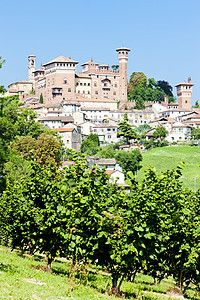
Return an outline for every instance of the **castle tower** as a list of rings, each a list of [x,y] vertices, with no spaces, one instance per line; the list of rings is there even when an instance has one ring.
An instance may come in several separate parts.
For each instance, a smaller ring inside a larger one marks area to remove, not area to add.
[[[128,56],[128,52],[131,50],[125,47],[122,47],[115,50],[118,52],[119,68],[120,80],[119,82],[120,86],[120,90],[119,95],[120,93],[120,98],[119,100],[124,103],[127,101],[127,68]]]
[[[33,83],[33,88],[35,88],[34,83],[35,83],[34,78],[34,73],[36,70],[36,56],[34,55],[30,55],[28,58],[28,63],[29,61],[28,68],[28,80]]]
[[[195,85],[191,83],[191,79],[189,76],[188,81],[189,82],[183,82],[179,84],[176,85],[177,90],[178,102],[179,108],[181,108],[191,110],[191,102],[192,90],[192,86]]]

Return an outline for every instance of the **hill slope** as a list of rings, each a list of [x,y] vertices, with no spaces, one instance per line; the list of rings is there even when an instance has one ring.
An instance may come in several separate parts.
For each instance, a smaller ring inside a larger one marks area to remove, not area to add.
[[[184,186],[193,190],[200,188],[200,168],[198,165],[200,162],[200,147],[184,146],[169,146],[171,147],[155,148],[144,153],[143,154],[143,160],[141,164],[142,168],[138,172],[136,177],[140,182],[144,178],[145,174],[145,170],[146,170],[148,166],[155,167],[157,172],[159,173],[175,167],[181,162],[185,162],[185,166],[183,170],[182,183],[183,181]]]

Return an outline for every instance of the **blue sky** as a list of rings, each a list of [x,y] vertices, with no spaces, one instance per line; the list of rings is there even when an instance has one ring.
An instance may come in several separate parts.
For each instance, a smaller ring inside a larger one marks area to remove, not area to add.
[[[135,71],[143,71],[148,77],[152,77],[158,80],[167,80],[173,87],[173,91],[176,96],[175,84],[185,81],[190,75],[194,84],[192,97],[193,103],[200,98],[200,41],[199,37],[200,29],[200,0],[170,0],[164,1],[160,0],[130,0],[124,1],[114,0],[106,1],[78,0],[74,1],[64,0],[42,0],[28,1],[2,0],[1,5],[1,12],[0,25],[1,31],[0,54],[6,61],[0,72],[0,85],[8,86],[11,82],[28,79],[28,69],[27,56],[35,53],[37,61],[37,66],[61,55],[79,61],[80,65],[93,57],[95,62],[113,65],[118,63],[115,49],[123,45],[130,48],[128,67],[128,75]]]

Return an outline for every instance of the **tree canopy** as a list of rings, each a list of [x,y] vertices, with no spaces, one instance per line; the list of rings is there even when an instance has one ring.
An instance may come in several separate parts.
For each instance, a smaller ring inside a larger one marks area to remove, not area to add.
[[[119,121],[118,128],[117,137],[121,137],[125,139],[127,145],[128,144],[130,143],[130,140],[134,140],[137,139],[138,135],[137,134],[133,128],[128,122],[128,116],[126,112],[124,115],[124,120],[120,122]]]

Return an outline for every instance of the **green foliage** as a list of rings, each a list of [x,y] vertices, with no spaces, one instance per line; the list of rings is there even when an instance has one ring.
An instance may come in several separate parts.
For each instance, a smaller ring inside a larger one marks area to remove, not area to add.
[[[191,137],[194,139],[199,140],[200,138],[200,128],[195,128],[193,127],[191,131]]]
[[[161,140],[165,138],[167,136],[168,132],[165,128],[166,127],[160,126],[158,127],[157,127],[153,133],[153,135],[155,139],[159,139],[160,143],[161,141]]]
[[[196,100],[194,107],[195,108],[200,108],[199,101],[200,100]]]
[[[134,89],[138,86],[141,81],[146,80],[147,80],[147,79],[146,75],[142,72],[133,72],[130,77],[129,82],[127,88],[128,94],[131,94],[133,90]]]
[[[119,69],[119,65],[112,65],[111,67],[113,71],[118,71]]]
[[[138,136],[134,129],[132,127],[128,122],[128,116],[126,112],[124,115],[124,120],[120,122],[119,121],[118,128],[117,137],[121,137],[125,138],[126,144],[129,144],[130,142],[130,140],[134,139],[134,140],[138,138]]]
[[[96,134],[90,133],[92,134],[89,134],[87,138],[83,141],[81,145],[81,149],[80,149],[82,153],[84,153],[88,155],[95,155],[97,153],[99,145],[99,138],[97,134]]]
[[[28,136],[22,137],[18,140],[12,144],[12,149],[15,150],[22,155],[24,159],[29,160],[33,157],[34,157],[36,162],[40,165],[44,167],[50,164],[57,166],[60,164],[61,152],[61,147],[60,142],[56,140],[56,138],[51,135],[48,135],[44,133],[43,133],[36,139],[32,138],[34,137]]]
[[[134,173],[135,171],[139,169],[140,162],[142,161],[142,156],[139,150],[137,149],[136,149],[132,151],[124,151],[126,150],[118,151],[116,153],[115,158],[117,162],[122,168],[124,173],[127,174],[127,172],[131,172],[130,171]]]
[[[169,97],[170,92],[170,88],[169,84],[164,81],[158,81],[158,83],[152,78],[146,79],[148,78],[141,78],[141,79],[137,85],[129,92],[128,97],[129,101],[135,101],[135,108],[138,109],[144,109],[145,107],[145,102],[148,101],[163,102],[165,97],[168,96],[169,98],[169,102],[174,102],[175,99],[171,96]],[[168,94],[165,93],[167,92]]]
[[[3,172],[4,164],[9,161],[9,160],[12,155],[10,152],[10,145],[16,142],[19,142],[21,136],[22,137],[26,138],[22,140],[24,143],[24,150],[25,148],[25,144],[27,148],[26,152],[32,149],[31,141],[37,139],[43,133],[50,135],[54,134],[49,130],[44,128],[40,123],[35,121],[36,117],[36,114],[33,110],[21,108],[22,103],[20,103],[17,96],[6,97],[0,98],[0,146],[1,144],[0,153],[0,193],[5,187],[5,175]],[[42,151],[38,150],[37,152],[38,160],[39,154],[44,153],[44,146],[41,143],[37,145],[43,149]],[[55,153],[55,156],[58,157],[59,153]],[[47,157],[48,150],[45,149]],[[44,157],[40,159],[45,161]],[[49,151],[52,152],[52,149]]]
[[[43,94],[41,92],[39,101],[42,105],[44,101],[43,100]]]

